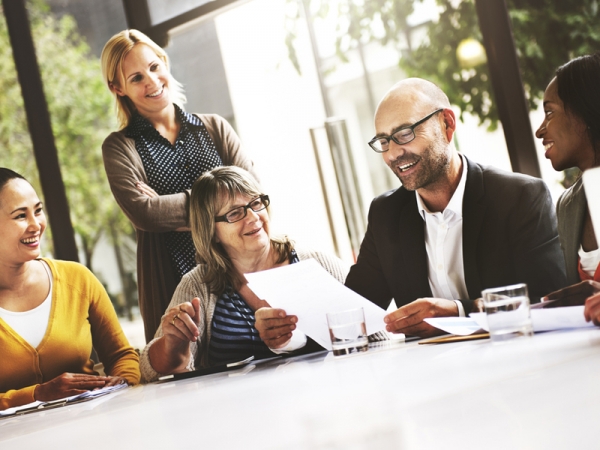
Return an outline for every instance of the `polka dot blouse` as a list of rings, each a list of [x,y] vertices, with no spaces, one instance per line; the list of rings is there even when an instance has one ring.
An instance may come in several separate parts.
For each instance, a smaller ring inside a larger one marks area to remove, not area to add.
[[[195,180],[206,171],[222,165],[222,161],[206,128],[197,116],[187,113],[174,104],[177,118],[182,125],[174,146],[156,130],[147,119],[138,114],[133,116],[126,131],[127,136],[134,139],[136,148],[141,158],[149,184],[159,195],[166,195],[180,193],[191,188]],[[172,260],[175,273],[179,279],[196,266],[195,259],[195,250],[190,232],[179,232],[174,231],[164,233],[166,246]]]

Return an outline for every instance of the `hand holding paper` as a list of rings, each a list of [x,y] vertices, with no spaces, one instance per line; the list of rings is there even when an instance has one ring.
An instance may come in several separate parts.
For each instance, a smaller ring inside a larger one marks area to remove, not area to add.
[[[264,343],[271,349],[278,349],[283,347],[291,340],[293,330],[295,329],[298,318],[292,315],[286,315],[285,310],[269,307],[262,307],[255,312],[255,327]]]
[[[457,307],[455,302],[450,300],[438,298],[420,298],[412,302],[402,306],[385,317],[386,326],[387,331],[396,332],[422,337],[430,337],[440,334],[439,330],[435,327],[428,323],[426,319],[432,317],[442,317],[455,316],[457,313]]]
[[[249,287],[256,295],[265,300],[274,308],[284,309],[288,316],[293,315],[298,318],[298,328],[326,349],[331,351],[331,343],[325,313],[353,309],[362,307],[364,309],[367,332],[369,334],[386,329],[383,319],[386,314],[384,310],[347,288],[333,277],[314,260],[311,259],[279,268],[244,275],[249,283]]]

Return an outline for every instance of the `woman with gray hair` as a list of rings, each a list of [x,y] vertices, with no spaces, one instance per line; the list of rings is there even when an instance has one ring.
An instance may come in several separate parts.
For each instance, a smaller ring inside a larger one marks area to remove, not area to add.
[[[313,258],[340,282],[344,282],[347,269],[338,258],[321,252],[297,249],[288,237],[271,237],[268,207],[271,201],[248,172],[236,166],[216,168],[202,175],[193,185],[190,201],[190,220],[193,240],[197,253],[198,266],[186,275],[177,288],[154,339],[144,349],[141,356],[142,375],[146,381],[152,381],[163,375],[186,371],[253,356],[257,359],[273,356],[277,353],[294,351],[306,346],[306,335],[296,330],[297,316],[287,316],[284,310],[271,308],[249,289],[243,274],[266,270]]]

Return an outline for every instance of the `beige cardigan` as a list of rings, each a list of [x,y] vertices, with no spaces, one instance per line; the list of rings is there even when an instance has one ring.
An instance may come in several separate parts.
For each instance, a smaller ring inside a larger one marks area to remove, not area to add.
[[[169,254],[165,246],[163,233],[188,225],[188,214],[186,210],[186,193],[181,193],[150,198],[140,193],[136,187],[136,181],[148,182],[142,161],[135,147],[135,141],[127,137],[123,131],[111,133],[104,142],[102,148],[104,164],[109,183],[116,201],[135,227],[137,236],[137,274],[140,310],[144,321],[146,341],[150,341],[159,325],[162,316],[175,290],[177,282]],[[242,149],[240,141],[230,124],[220,116],[212,114],[206,115],[196,114],[206,127],[224,164],[239,166],[255,174],[252,162]]]
[[[174,307],[182,303],[190,301],[197,296],[200,300],[201,317],[198,325],[200,334],[198,341],[190,343],[190,353],[192,357],[187,368],[192,371],[197,367],[206,367],[209,342],[211,338],[211,324],[216,303],[218,299],[216,295],[208,291],[207,285],[203,282],[204,266],[199,265],[183,277],[167,309]],[[314,259],[335,278],[343,284],[349,268],[339,258],[322,252],[296,249],[299,260]],[[155,339],[147,344],[140,356],[140,368],[144,382],[154,381],[161,375],[150,365],[149,350],[156,340],[163,336],[161,325],[156,332]]]

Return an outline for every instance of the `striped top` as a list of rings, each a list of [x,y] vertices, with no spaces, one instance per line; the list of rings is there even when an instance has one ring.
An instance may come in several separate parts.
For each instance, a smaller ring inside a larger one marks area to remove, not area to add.
[[[181,282],[178,286],[167,309],[176,307],[197,296],[200,300],[200,313],[198,319],[198,326],[200,337],[197,341],[190,342],[189,347],[190,357],[185,369],[192,370],[210,367],[209,356],[209,346],[212,340],[212,324],[216,306],[219,296],[210,291],[205,281],[206,277],[206,265],[198,264],[195,268],[183,277]],[[348,272],[348,266],[337,257],[323,252],[307,249],[295,248],[299,261],[314,259],[331,275],[343,284]],[[145,382],[156,381],[160,375],[152,366],[149,355],[153,345],[161,339],[163,335],[162,325],[160,325],[153,340],[147,344],[140,354],[140,368]]]
[[[275,356],[261,339],[255,327],[255,316],[253,311],[239,294],[232,289],[228,289],[218,298],[215,308],[211,328],[212,336],[208,348],[208,358],[210,366],[232,361],[242,360],[252,355],[257,359],[262,359]],[[290,265],[299,261],[296,251],[292,250],[290,257]]]

